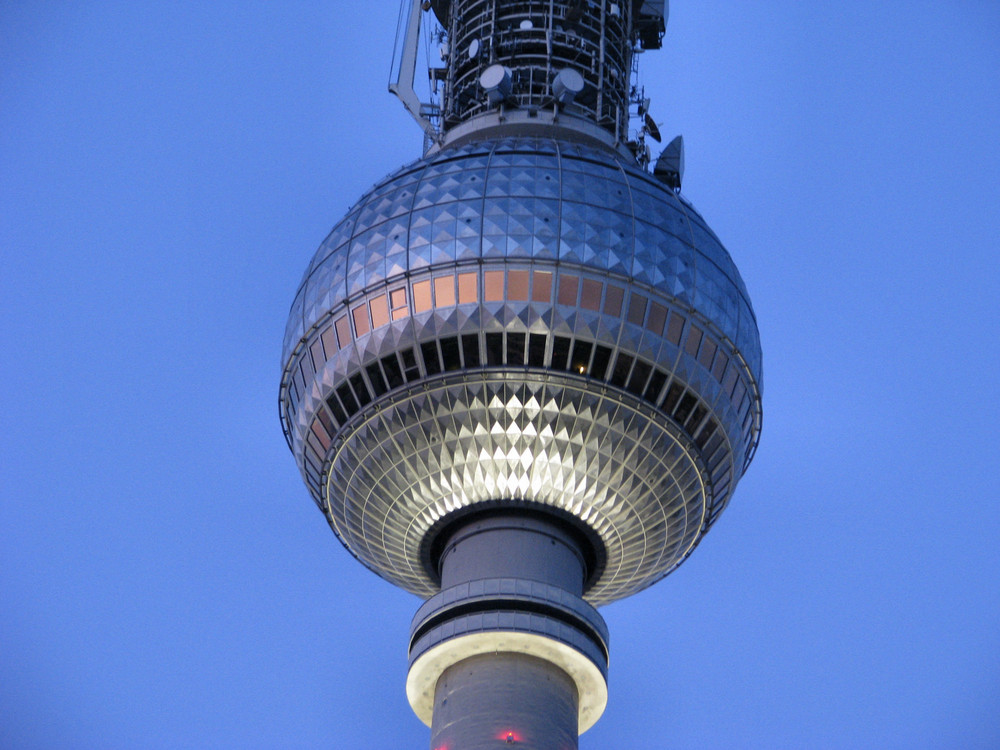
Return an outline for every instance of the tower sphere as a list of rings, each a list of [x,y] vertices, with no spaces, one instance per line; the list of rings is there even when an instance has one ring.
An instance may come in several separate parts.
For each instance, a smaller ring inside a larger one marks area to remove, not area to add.
[[[440,554],[446,531],[478,510],[517,509],[555,514],[577,531],[587,558],[584,597],[595,606],[622,598],[664,577],[688,556],[722,511],[755,450],[761,423],[761,352],[756,322],[743,281],[725,248],[688,201],[613,147],[550,127],[544,136],[484,137],[446,145],[390,175],[365,194],[334,227],[309,264],[292,306],[284,341],[280,409],[285,435],[312,496],[347,549],[380,576],[424,598],[440,590]]]

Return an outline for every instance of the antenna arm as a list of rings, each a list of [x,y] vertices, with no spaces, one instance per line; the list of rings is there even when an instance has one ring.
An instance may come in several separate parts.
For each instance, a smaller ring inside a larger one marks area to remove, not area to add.
[[[414,82],[419,41],[420,19],[422,0],[411,0],[406,22],[406,29],[398,73],[395,81],[390,79],[388,90],[397,96],[424,131],[435,138],[437,133],[433,123],[421,113],[421,103],[414,89]]]

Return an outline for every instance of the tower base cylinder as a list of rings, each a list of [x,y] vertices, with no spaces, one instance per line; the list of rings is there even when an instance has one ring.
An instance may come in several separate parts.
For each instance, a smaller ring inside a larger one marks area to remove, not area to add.
[[[525,750],[576,750],[578,746],[578,705],[576,684],[565,672],[547,661],[526,654],[501,652],[470,657],[446,669],[439,679],[435,690],[431,750],[488,750],[511,746]]]

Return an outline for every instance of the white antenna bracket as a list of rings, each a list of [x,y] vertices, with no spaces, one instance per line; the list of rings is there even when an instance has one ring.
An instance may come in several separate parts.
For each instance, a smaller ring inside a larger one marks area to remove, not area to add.
[[[416,93],[414,86],[419,40],[420,22],[422,10],[422,0],[411,0],[405,23],[405,33],[398,68],[394,65],[395,81],[390,73],[388,90],[399,98],[404,106],[428,135],[436,139],[438,133],[433,123],[425,114],[427,106],[422,103]]]

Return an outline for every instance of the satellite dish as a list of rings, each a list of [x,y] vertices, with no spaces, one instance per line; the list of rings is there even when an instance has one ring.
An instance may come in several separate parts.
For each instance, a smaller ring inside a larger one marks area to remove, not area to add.
[[[655,178],[664,183],[674,190],[680,189],[684,170],[684,152],[683,137],[679,134],[667,145],[656,161],[653,172]]]
[[[469,45],[468,50],[468,56],[470,60],[474,59],[478,56],[480,49],[480,40],[475,37]]]
[[[525,31],[533,29],[533,22],[529,19],[525,19],[520,22],[519,27],[521,30]]]
[[[557,74],[552,84],[553,95],[560,104],[565,105],[572,103],[577,95],[581,93],[585,86],[584,78],[580,72],[572,68],[563,68]]]
[[[487,95],[490,104],[496,105],[504,101],[510,94],[512,89],[511,78],[511,71],[501,64],[493,64],[486,68],[480,76],[479,83]]]
[[[661,142],[662,138],[658,127],[647,112],[644,116],[644,122],[645,128],[649,135],[657,142]]]

